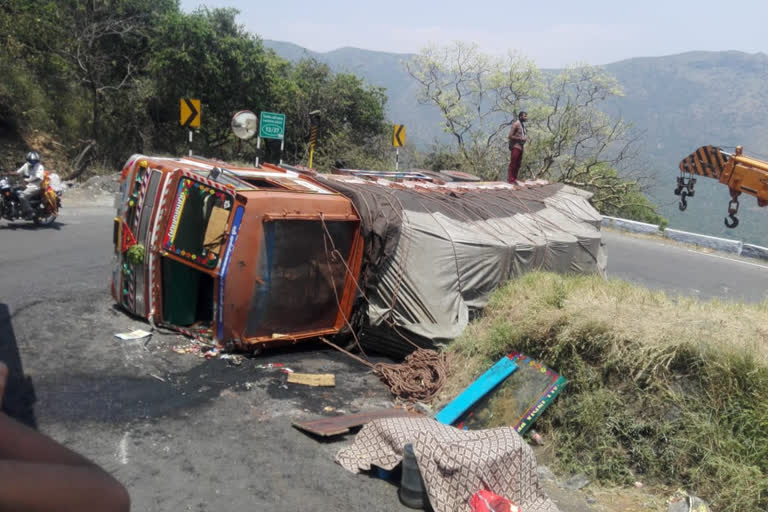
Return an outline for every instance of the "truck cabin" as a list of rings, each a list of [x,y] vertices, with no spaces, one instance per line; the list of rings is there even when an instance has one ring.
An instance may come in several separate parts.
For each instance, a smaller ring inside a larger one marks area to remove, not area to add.
[[[160,158],[134,155],[123,168],[113,235],[115,258],[112,277],[112,294],[120,307],[155,324],[170,327],[188,335],[209,337],[221,344],[250,349],[334,334],[345,326],[351,312],[363,252],[359,218],[350,200],[307,176],[265,163],[258,167],[233,166],[223,162],[193,158]]]

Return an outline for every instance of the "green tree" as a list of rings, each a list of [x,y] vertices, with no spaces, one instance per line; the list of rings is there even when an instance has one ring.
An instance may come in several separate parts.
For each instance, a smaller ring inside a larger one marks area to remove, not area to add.
[[[448,170],[462,170],[462,155],[456,152],[455,149],[448,145],[435,142],[432,146],[429,151],[422,155],[420,159],[420,166],[433,171]]]
[[[179,98],[199,98],[202,103],[202,123],[194,143],[196,151],[223,157],[231,157],[234,138],[230,129],[231,116],[238,110],[247,109],[256,111],[272,110],[275,60],[263,47],[260,40],[236,23],[237,10],[231,9],[211,9],[203,8],[190,14],[173,12],[164,16],[159,29],[152,40],[152,59],[149,65],[149,73],[153,80],[154,97],[149,106],[150,116],[154,129],[153,145],[177,153],[186,146],[186,131],[179,126]]]
[[[256,137],[245,142],[235,138],[230,129],[231,116],[239,110],[283,112],[287,117],[284,161],[306,163],[310,111],[321,110],[316,162],[327,168],[339,158],[358,165],[372,166],[384,158],[384,92],[349,74],[335,74],[327,67],[311,60],[293,65],[263,47],[261,40],[236,23],[236,9],[200,9],[191,13],[180,12],[177,0],[1,0],[0,9],[0,128],[23,136],[39,130],[51,136],[64,135],[68,154],[82,169],[94,161],[113,167],[135,152],[186,153],[187,132],[179,126],[179,99],[186,97],[202,99],[202,125],[193,141],[194,152],[215,158],[249,160],[256,155]],[[264,144],[261,156],[277,162],[279,144],[272,140]]]
[[[599,109],[607,99],[622,94],[617,81],[602,69],[589,66],[579,66],[556,73],[538,71],[532,62],[513,54],[501,59],[482,54],[476,46],[457,42],[450,46],[425,48],[407,66],[408,72],[421,86],[421,101],[437,105],[443,116],[445,130],[453,136],[462,168],[490,180],[504,176],[509,157],[507,138],[509,128],[520,110],[529,112],[528,136],[521,173],[523,177],[561,182],[593,192],[595,204],[612,211],[628,212],[636,217],[655,218],[655,207],[641,194],[649,182],[642,163],[637,160],[637,138],[621,119],[613,119]]]
[[[494,58],[480,52],[477,45],[457,42],[445,47],[431,46],[423,49],[414,59],[406,63],[407,72],[420,84],[420,102],[436,105],[443,117],[445,130],[454,140],[465,170],[490,179],[496,179],[507,157],[505,139],[515,113],[539,95],[539,73],[532,61],[511,53],[503,58]]]
[[[383,89],[368,86],[357,76],[350,74],[334,74],[328,66],[311,59],[304,59],[288,69],[284,84],[280,89],[279,106],[287,116],[287,129],[291,134],[286,145],[286,157],[288,161],[308,163],[308,144],[311,126],[309,112],[320,111],[317,121],[317,139],[315,159],[319,168],[328,168],[338,160],[344,160],[347,165],[372,166],[382,160],[386,94]]]
[[[0,82],[0,111],[3,122],[9,129],[25,131],[34,128],[48,131],[60,126],[78,129],[77,123],[72,124],[71,120],[78,117],[80,90],[79,85],[72,80],[68,72],[68,64],[60,57],[62,48],[69,36],[61,32],[61,26],[56,24],[56,19],[65,14],[61,6],[52,0],[35,2],[27,0],[4,0],[0,5],[0,72],[3,78]]]
[[[36,101],[35,111],[45,114],[28,121],[29,127],[60,135],[71,144],[70,152],[81,155],[75,160],[84,163],[82,147],[92,150],[90,157],[99,154],[110,162],[131,151],[124,146],[135,145],[136,140],[130,136],[131,122],[138,107],[137,93],[148,58],[149,38],[159,15],[179,8],[176,0],[43,0],[39,1],[7,0],[0,9],[0,19],[11,19],[10,23],[0,22],[0,34],[6,42],[4,54],[0,54],[0,67],[7,66],[26,92],[15,95],[23,101],[27,95]],[[22,64],[15,64],[14,57],[23,56]]]

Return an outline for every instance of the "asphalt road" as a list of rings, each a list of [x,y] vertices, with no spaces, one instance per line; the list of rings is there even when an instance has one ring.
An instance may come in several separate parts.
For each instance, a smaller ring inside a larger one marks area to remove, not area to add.
[[[407,511],[397,500],[395,486],[381,480],[348,473],[334,463],[334,454],[352,438],[321,442],[292,428],[292,420],[325,414],[326,407],[350,412],[391,405],[387,389],[361,365],[336,352],[315,346],[276,352],[232,366],[223,361],[176,354],[171,347],[189,343],[179,335],[155,333],[148,343],[117,340],[113,334],[148,326],[116,309],[108,291],[111,256],[111,209],[105,206],[67,207],[66,199],[60,222],[46,229],[0,221],[0,359],[9,362],[14,376],[4,408],[105,467],[128,486],[136,511],[342,510]],[[768,283],[767,268],[606,232],[610,274],[681,293],[760,300]],[[336,373],[337,387],[322,389],[286,384],[284,373],[256,366],[278,361],[297,371]],[[582,495],[551,488],[563,512],[589,511]]]
[[[666,240],[631,236],[612,231],[603,231],[608,256],[607,272],[609,277],[625,279],[654,289],[663,290],[672,295],[690,295],[705,300],[714,299],[749,302],[759,302],[768,298],[768,262],[731,256],[721,253],[704,251],[672,243]]]
[[[4,409],[104,466],[129,488],[135,511],[345,510],[349,509],[378,511],[409,510],[398,503],[395,486],[382,480],[348,473],[334,462],[334,455],[352,437],[336,442],[320,442],[291,427],[292,420],[322,415],[326,407],[350,412],[392,405],[388,391],[365,367],[336,352],[314,347],[276,352],[232,366],[222,360],[207,361],[195,355],[174,353],[171,346],[189,344],[182,336],[154,334],[149,343],[119,341],[113,334],[149,326],[115,309],[108,291],[111,256],[111,209],[65,207],[59,222],[48,230],[0,221],[0,359],[7,361],[15,378],[10,382]],[[286,383],[282,372],[255,366],[277,361],[296,371],[336,373],[336,388],[312,388]]]

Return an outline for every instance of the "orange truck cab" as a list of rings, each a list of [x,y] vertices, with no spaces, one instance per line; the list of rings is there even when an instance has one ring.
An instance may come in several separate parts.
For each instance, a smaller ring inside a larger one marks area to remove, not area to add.
[[[338,333],[347,323],[355,296],[363,249],[359,216],[350,200],[322,185],[309,175],[266,164],[256,167],[240,167],[201,158],[167,158],[133,155],[122,170],[113,235],[115,254],[111,285],[113,298],[130,313],[189,335],[211,338],[223,346],[250,349]]]

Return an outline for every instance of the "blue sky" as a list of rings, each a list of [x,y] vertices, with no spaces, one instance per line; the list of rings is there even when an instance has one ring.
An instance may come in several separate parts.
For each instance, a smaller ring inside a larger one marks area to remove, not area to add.
[[[390,0],[368,3],[363,0],[296,1],[292,0],[180,0],[182,9],[190,11],[201,5],[237,8],[241,12],[239,20],[246,28],[264,38],[292,42],[315,51],[323,52],[346,46],[400,53],[414,53],[429,43],[445,44],[455,40],[477,42],[486,53],[501,54],[512,49],[532,59],[541,67],[558,67],[578,63],[604,64],[632,57],[668,55],[693,50],[738,50],[750,53],[768,52],[768,0],[733,0],[729,2],[706,0],[670,0],[612,1],[602,0],[476,1]]]

